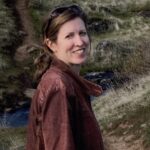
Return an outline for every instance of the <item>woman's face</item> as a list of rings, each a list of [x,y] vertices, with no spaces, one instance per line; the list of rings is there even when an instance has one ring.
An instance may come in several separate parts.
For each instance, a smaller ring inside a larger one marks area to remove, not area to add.
[[[75,65],[79,65],[85,62],[88,53],[90,42],[85,25],[83,21],[83,20],[78,17],[65,23],[60,28],[58,33],[56,42],[54,42],[48,45],[50,49],[52,49],[53,52],[56,57],[64,62],[69,65],[73,64]]]

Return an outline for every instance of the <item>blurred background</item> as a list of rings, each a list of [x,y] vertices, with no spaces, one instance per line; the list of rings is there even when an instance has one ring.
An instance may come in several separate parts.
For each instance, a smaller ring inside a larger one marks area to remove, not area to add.
[[[104,92],[99,98],[93,98],[92,103],[93,108],[103,133],[104,142],[107,150],[150,150],[150,85],[150,0],[85,0],[83,1],[75,0],[5,0],[0,0],[0,136],[0,149],[7,150],[23,150],[25,143],[26,129],[30,104],[36,85],[32,78],[35,71],[34,60],[38,55],[42,49],[41,28],[44,16],[57,5],[70,4],[75,3],[82,7],[88,16],[88,32],[90,33],[92,41],[91,52],[87,62],[82,68],[81,75],[90,80],[102,86]]]

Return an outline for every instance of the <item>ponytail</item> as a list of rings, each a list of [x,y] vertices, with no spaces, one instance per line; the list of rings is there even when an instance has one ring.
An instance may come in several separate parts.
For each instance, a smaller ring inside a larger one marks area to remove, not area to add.
[[[35,59],[34,63],[36,66],[36,71],[34,75],[34,80],[37,84],[39,82],[42,76],[50,66],[51,65],[52,57],[53,57],[52,54],[50,54],[48,53],[44,51]]]

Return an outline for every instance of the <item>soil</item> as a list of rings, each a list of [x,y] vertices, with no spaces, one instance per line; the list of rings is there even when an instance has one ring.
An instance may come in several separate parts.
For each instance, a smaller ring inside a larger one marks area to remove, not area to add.
[[[38,43],[38,41],[35,36],[35,32],[33,26],[31,17],[29,13],[29,9],[28,4],[29,4],[29,0],[16,0],[16,10],[17,10],[20,17],[20,21],[22,25],[22,31],[19,32],[21,32],[25,35],[22,43],[18,48],[16,51],[15,56],[15,60],[19,62],[23,61],[29,57],[28,48],[29,47],[34,44]],[[120,137],[116,136],[118,135],[113,135],[110,133],[106,132],[102,135],[104,136],[104,141],[106,148],[106,150],[144,150],[144,148],[142,146],[142,140],[133,140],[133,135],[128,136],[124,135]]]
[[[119,137],[120,136],[115,135],[111,135],[111,133],[105,133],[104,136],[104,143],[106,147],[105,150],[145,150],[145,148],[144,148],[142,139],[140,139],[134,140],[134,135],[123,135]]]
[[[28,49],[32,47],[33,45],[37,45],[38,41],[36,38],[34,28],[32,23],[32,19],[29,12],[29,6],[28,8],[29,2],[29,0],[16,0],[16,10],[18,13],[22,27],[22,30],[20,32],[24,37],[22,44],[17,48],[14,58],[15,60],[20,62],[23,61],[29,57],[29,54]]]

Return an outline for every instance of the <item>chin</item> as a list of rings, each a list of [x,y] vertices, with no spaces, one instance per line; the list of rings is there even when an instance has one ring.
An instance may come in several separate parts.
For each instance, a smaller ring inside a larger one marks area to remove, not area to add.
[[[72,62],[73,64],[80,65],[84,64],[86,60],[86,58],[81,58],[83,59],[79,58],[81,59],[77,59]]]

